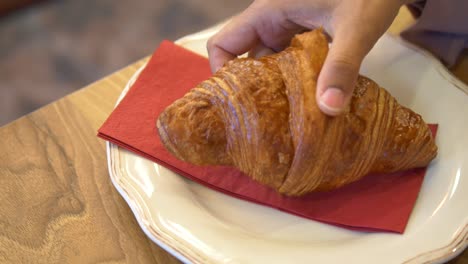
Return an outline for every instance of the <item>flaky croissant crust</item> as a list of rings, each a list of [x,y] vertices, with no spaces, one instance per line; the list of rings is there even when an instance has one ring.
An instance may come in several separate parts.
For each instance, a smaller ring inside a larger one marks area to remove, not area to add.
[[[198,165],[221,165],[234,166],[260,183],[267,185],[286,195],[297,196],[311,192],[331,190],[360,179],[369,173],[386,173],[426,166],[437,155],[437,148],[428,127],[419,115],[399,104],[388,92],[366,77],[359,76],[350,104],[345,113],[337,117],[329,117],[321,112],[315,99],[317,78],[328,51],[328,42],[322,31],[318,29],[294,37],[289,48],[279,53],[258,59],[246,58],[236,59],[228,63],[209,79],[204,81],[165,109],[157,119],[158,132],[165,147],[179,159]]]

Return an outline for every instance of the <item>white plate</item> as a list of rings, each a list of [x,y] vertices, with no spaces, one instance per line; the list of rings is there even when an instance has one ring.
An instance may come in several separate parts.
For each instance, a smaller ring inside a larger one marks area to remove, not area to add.
[[[131,207],[142,229],[151,239],[184,262],[209,263],[303,263],[307,262],[328,263],[404,263],[439,262],[447,260],[460,253],[468,243],[468,87],[456,79],[439,63],[429,55],[414,48],[391,36],[383,36],[365,60],[362,72],[375,80],[390,91],[402,104],[410,107],[421,114],[427,122],[440,124],[437,139],[439,150],[438,158],[429,169],[413,212],[404,234],[357,232],[301,218],[266,207],[227,196],[192,182],[156,164],[109,143],[107,147],[108,163],[111,178],[115,186]],[[177,43],[195,52],[206,56],[205,44],[208,37],[220,28],[216,27],[181,39]],[[130,81],[119,100],[123,98],[139,72],[139,70]]]

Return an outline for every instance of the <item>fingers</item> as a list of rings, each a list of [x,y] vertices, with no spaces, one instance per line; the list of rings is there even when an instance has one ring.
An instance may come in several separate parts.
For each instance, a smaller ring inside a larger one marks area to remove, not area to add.
[[[248,51],[259,42],[259,37],[253,24],[250,23],[251,19],[251,11],[247,9],[245,12],[234,18],[219,32],[208,40],[207,47],[212,72],[215,72],[224,65],[224,63]]]
[[[368,41],[365,37],[361,37],[357,34],[341,34],[337,31],[324,64],[322,68],[318,79],[317,94],[317,101],[320,108],[325,114],[333,116],[339,115],[345,110],[351,98],[359,71],[360,66],[363,59],[370,49],[369,45],[365,45]]]
[[[251,50],[250,56],[260,57],[271,53],[271,50],[277,52],[281,50],[289,44],[291,38],[297,33],[305,28],[289,20],[286,16],[284,10],[285,1],[274,1],[266,0],[264,1],[254,1],[251,6],[239,15],[231,20],[221,31],[209,39],[207,46],[211,68],[214,73],[225,64],[225,62],[234,58]]]

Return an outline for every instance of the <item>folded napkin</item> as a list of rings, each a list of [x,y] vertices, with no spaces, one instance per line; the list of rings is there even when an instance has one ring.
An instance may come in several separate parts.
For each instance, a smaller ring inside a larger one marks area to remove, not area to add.
[[[314,193],[298,198],[285,197],[271,189],[259,184],[237,170],[229,167],[200,167],[188,164],[173,157],[163,146],[156,129],[156,120],[159,114],[175,100],[181,97],[198,83],[211,76],[207,59],[165,40],[155,52],[145,68],[125,97],[115,109],[99,130],[98,136],[102,138],[138,154],[203,185],[235,197],[271,207],[307,218],[348,228],[375,231],[388,231],[402,233],[404,230],[419,192],[426,169],[419,169],[388,175],[374,175],[334,191],[321,193]],[[436,126],[431,126],[435,134]]]

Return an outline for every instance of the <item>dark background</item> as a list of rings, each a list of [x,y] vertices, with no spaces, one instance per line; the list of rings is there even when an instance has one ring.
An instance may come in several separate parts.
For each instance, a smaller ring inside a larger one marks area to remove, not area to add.
[[[175,40],[183,36],[206,28],[239,12],[248,6],[252,0],[137,0],[133,1],[115,0],[62,0],[48,1],[20,0],[0,0],[0,126],[70,93],[123,67],[151,53],[163,39]]]

